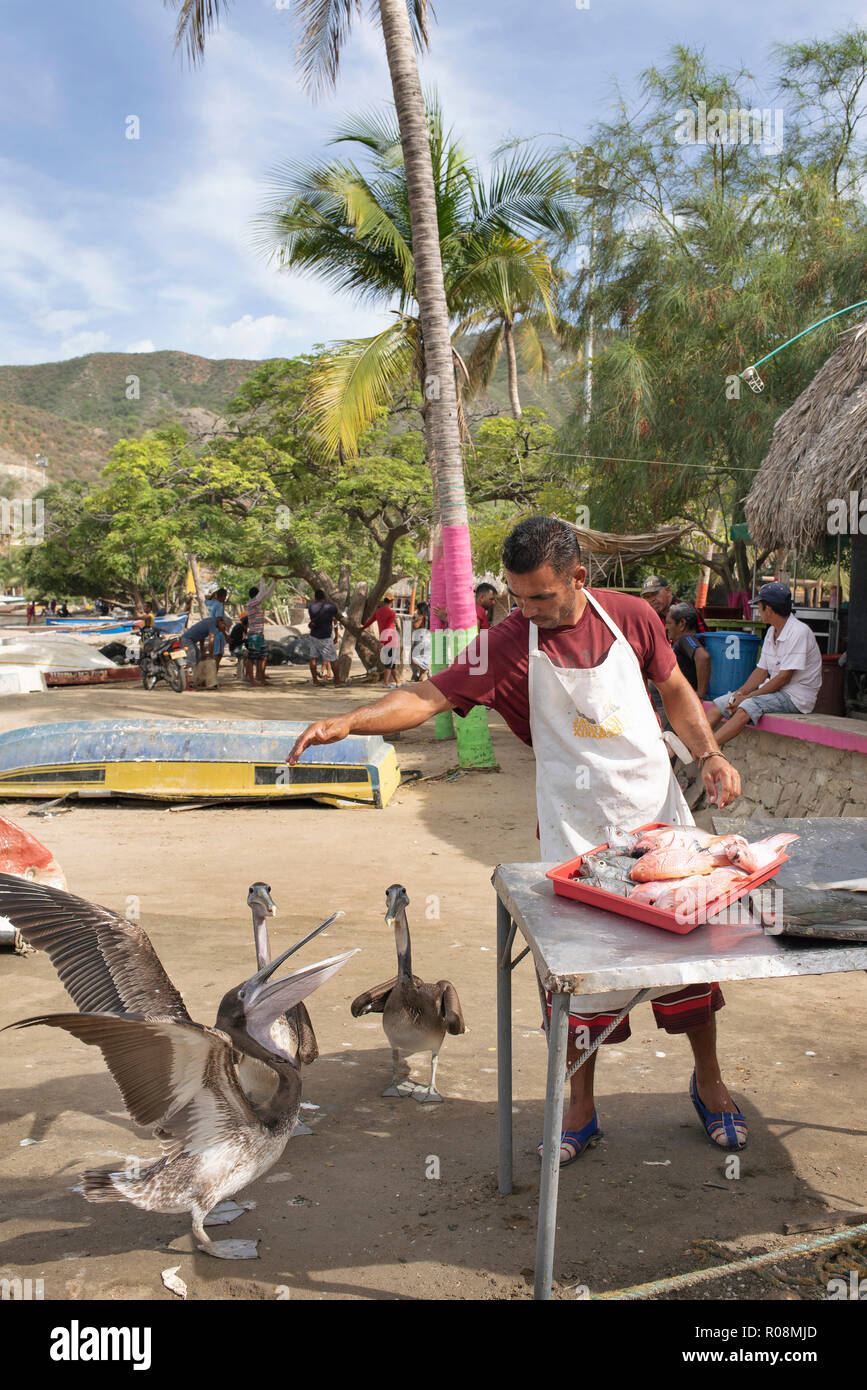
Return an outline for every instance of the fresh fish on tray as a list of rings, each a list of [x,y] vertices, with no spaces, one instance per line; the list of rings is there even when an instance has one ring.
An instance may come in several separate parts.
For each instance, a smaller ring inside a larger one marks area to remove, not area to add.
[[[642,838],[642,832],[632,832],[613,826],[605,826],[606,839],[609,850],[624,854],[631,854],[637,844]]]
[[[672,826],[645,832],[627,832],[608,826],[609,843],[605,848],[584,855],[574,877],[584,884],[628,898],[633,903],[651,906],[691,918],[698,913],[707,913],[719,899],[778,858],[784,846],[800,837],[791,833],[782,833],[752,842],[736,833],[714,834],[691,827]],[[865,923],[867,920],[867,901],[863,902]],[[839,905],[840,892],[831,895]]]
[[[636,837],[632,852],[637,856],[652,850],[663,850],[679,848],[701,848],[721,837],[711,832],[702,830],[697,827],[681,826],[670,826],[648,831],[641,834]]]

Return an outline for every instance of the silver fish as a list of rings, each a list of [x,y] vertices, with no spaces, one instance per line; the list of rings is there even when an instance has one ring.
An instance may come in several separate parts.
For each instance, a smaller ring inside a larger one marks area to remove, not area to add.
[[[613,850],[621,854],[630,854],[638,841],[641,837],[641,833],[629,832],[614,826],[605,826],[605,832],[609,850]]]

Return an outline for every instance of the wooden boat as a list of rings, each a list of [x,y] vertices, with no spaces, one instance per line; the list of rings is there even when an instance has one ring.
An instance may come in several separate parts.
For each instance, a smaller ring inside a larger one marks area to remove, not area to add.
[[[141,669],[138,665],[114,666],[110,668],[71,670],[55,670],[49,669],[44,672],[44,679],[47,687],[86,685],[141,681]]]
[[[137,719],[133,718],[41,724],[0,734],[0,798],[52,797],[67,794],[83,797],[132,797],[171,801],[246,800],[280,800],[308,796],[331,806],[355,802],[384,808],[401,781],[394,748],[378,736],[353,736],[331,745],[307,748],[297,766],[289,767],[284,760],[306,723],[264,720]]]
[[[126,619],[96,618],[66,618],[46,617],[45,622],[47,627],[77,635],[81,633],[113,635],[132,631],[138,620],[132,617]],[[155,618],[154,625],[160,630],[168,634],[178,634],[184,630],[187,622],[187,614],[162,616]]]
[[[28,629],[3,629],[0,635],[0,672],[5,666],[28,667],[43,674],[47,684],[89,683],[130,678],[131,667],[119,667],[101,653],[96,645],[90,645],[78,635],[48,629],[32,628]]]

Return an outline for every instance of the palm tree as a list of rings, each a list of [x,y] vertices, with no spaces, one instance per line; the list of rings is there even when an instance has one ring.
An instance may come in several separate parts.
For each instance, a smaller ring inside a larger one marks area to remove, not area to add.
[[[556,276],[550,256],[542,246],[499,232],[454,287],[455,297],[468,296],[475,306],[463,313],[455,331],[457,337],[481,328],[466,362],[470,394],[474,395],[489,386],[502,353],[506,356],[510,405],[514,418],[521,418],[522,410],[518,389],[518,353],[520,349],[523,364],[532,372],[547,374],[549,363],[543,334],[555,332],[554,299]]]
[[[416,290],[430,382],[430,431],[442,528],[449,622],[457,630],[476,630],[476,624],[456,387],[439,241],[426,112],[415,56],[415,44],[426,45],[428,0],[371,0],[369,8],[381,23],[399,126],[408,191]],[[305,86],[314,89],[335,84],[342,50],[354,17],[361,12],[361,0],[294,0],[294,8],[302,26],[299,60]],[[228,6],[228,0],[169,0],[179,11],[176,41],[185,44],[194,62],[203,56],[206,37]],[[461,755],[469,762],[492,765],[495,760],[485,719],[483,737],[479,739],[480,724],[459,720],[471,744]]]
[[[339,344],[321,362],[313,381],[310,402],[326,446],[355,452],[361,433],[410,375],[421,390],[429,374],[416,299],[407,185],[401,155],[399,130],[392,117],[368,113],[348,119],[331,143],[350,147],[345,157],[310,167],[286,163],[272,173],[274,200],[262,220],[261,243],[281,267],[310,272],[361,300],[393,308],[394,322],[376,335]],[[514,228],[561,237],[570,223],[574,190],[557,162],[525,155],[497,168],[486,182],[445,127],[437,102],[428,102],[429,137],[445,288],[450,317],[459,321],[457,333],[503,318],[505,323],[497,345],[513,344],[513,325],[538,364],[544,365],[543,320],[553,329],[554,267],[546,249]],[[490,334],[484,332],[464,368],[472,392],[487,384],[497,358],[490,351]],[[520,414],[516,380],[512,381],[514,414]],[[359,148],[366,157],[363,169],[353,158]]]

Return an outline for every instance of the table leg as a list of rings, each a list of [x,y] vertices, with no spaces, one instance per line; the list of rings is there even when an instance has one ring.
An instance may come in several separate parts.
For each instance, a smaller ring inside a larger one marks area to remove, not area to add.
[[[567,1049],[570,994],[552,992],[552,1008],[548,1038],[548,1062],[538,1224],[534,1299],[545,1300],[550,1298],[552,1280],[559,1178],[560,1138]]]
[[[511,992],[510,940],[513,933],[512,917],[502,902],[497,900],[497,1046],[498,1098],[498,1190],[501,1195],[511,1194],[513,1185],[512,1048],[511,1023],[512,1019]]]

